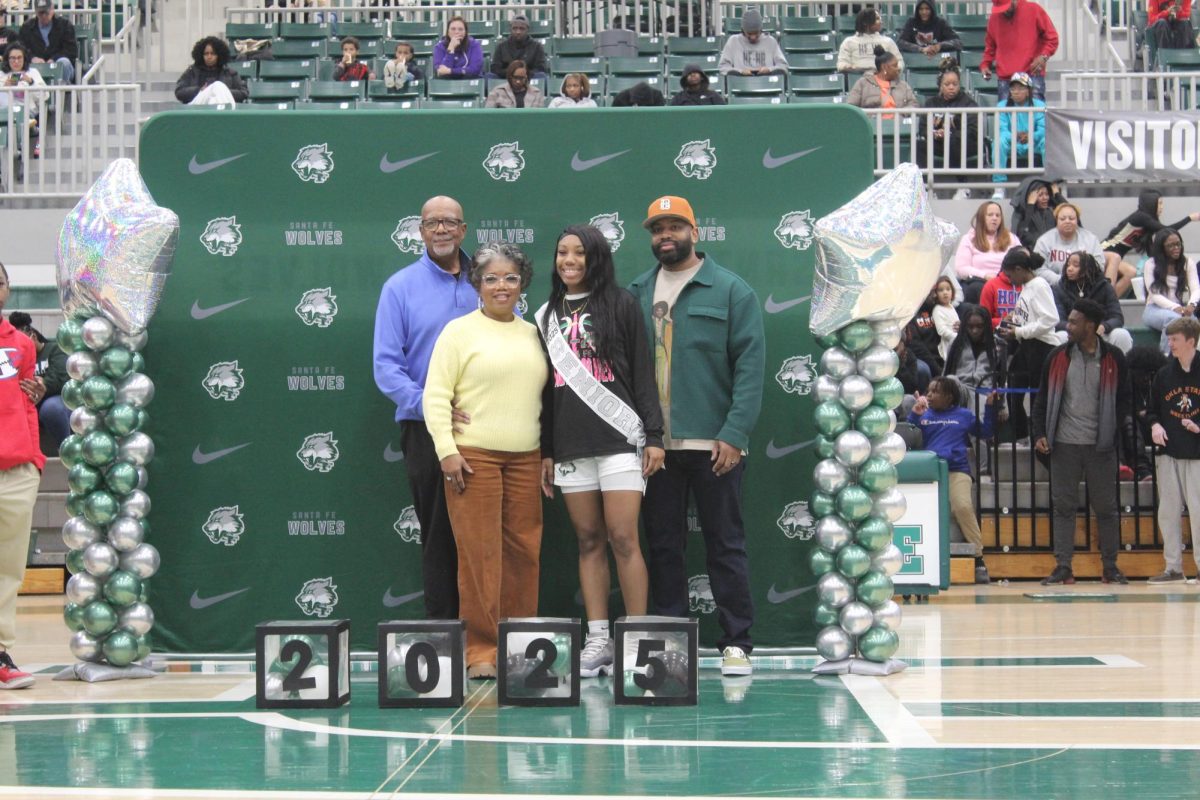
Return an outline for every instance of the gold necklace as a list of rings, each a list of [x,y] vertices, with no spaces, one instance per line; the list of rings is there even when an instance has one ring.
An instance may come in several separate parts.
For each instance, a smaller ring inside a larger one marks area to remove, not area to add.
[[[582,314],[586,308],[590,299],[590,294],[580,307],[576,309],[571,308],[566,297],[563,298],[563,305],[566,316],[570,317]]]

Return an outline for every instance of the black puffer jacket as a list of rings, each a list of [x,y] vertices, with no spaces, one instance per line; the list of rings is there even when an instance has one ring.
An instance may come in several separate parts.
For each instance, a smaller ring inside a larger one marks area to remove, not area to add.
[[[1045,176],[1031,176],[1021,183],[1010,201],[1014,208],[1010,228],[1024,246],[1032,251],[1040,235],[1055,227],[1054,209],[1066,200],[1055,188],[1062,180]],[[1045,186],[1050,193],[1050,202],[1044,210],[1029,200],[1031,194],[1039,188]]]
[[[688,64],[684,69],[680,82],[682,90],[672,97],[670,106],[690,106],[725,105],[727,100],[719,93],[709,89],[710,81],[708,77],[698,65]],[[688,75],[699,73],[702,79],[698,90],[692,90],[687,83]]]
[[[175,96],[182,103],[187,104],[193,101],[202,88],[215,81],[219,81],[227,85],[236,103],[244,102],[248,97],[248,88],[238,73],[226,66],[213,69],[198,67],[193,64],[183,74],[178,81],[175,88]]]

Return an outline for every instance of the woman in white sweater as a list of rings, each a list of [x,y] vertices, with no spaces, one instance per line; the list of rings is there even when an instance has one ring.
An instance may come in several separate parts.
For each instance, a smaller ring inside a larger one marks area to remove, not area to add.
[[[1037,273],[1053,285],[1058,282],[1068,259],[1073,252],[1084,251],[1092,255],[1100,265],[1104,263],[1102,247],[1098,237],[1082,227],[1082,217],[1079,208],[1071,203],[1062,203],[1054,209],[1055,228],[1045,232],[1037,239],[1033,251],[1044,258],[1044,264]]]
[[[1020,288],[1021,292],[1013,311],[1004,317],[996,331],[996,335],[1005,341],[1011,355],[1009,362],[1009,388],[1037,388],[1040,382],[1043,364],[1048,354],[1059,343],[1055,331],[1059,319],[1051,285],[1036,273],[1043,263],[1042,257],[1023,247],[1016,247],[1005,255],[1001,267],[1013,286]],[[1010,415],[1016,439],[1024,438],[1028,433],[1024,396],[1010,395]]]
[[[1142,318],[1147,327],[1160,332],[1160,348],[1164,355],[1168,353],[1167,339],[1165,329],[1170,322],[1182,316],[1193,316],[1196,308],[1196,300],[1200,292],[1196,265],[1184,256],[1182,239],[1178,231],[1171,228],[1163,228],[1154,237],[1150,251],[1152,258],[1144,265],[1144,277],[1146,292],[1146,307]]]
[[[894,40],[880,33],[882,21],[876,8],[868,7],[858,13],[855,21],[856,33],[843,41],[839,49],[837,61],[837,71],[866,73],[876,71],[875,50],[876,46],[882,46],[896,57],[900,70],[905,68],[903,57]]]

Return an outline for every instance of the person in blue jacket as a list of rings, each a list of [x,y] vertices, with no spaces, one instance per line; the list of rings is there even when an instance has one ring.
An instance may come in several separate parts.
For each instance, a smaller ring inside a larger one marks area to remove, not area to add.
[[[1045,111],[1031,113],[999,114],[998,129],[995,153],[995,167],[1000,170],[1005,169],[1015,140],[1015,155],[1014,166],[1027,166],[1031,146],[1034,154],[1034,165],[1041,168],[1045,155]],[[1032,96],[1033,86],[1032,78],[1026,73],[1019,72],[1012,75],[1009,82],[1009,97],[998,104],[998,108],[1014,108],[1023,107],[1045,109],[1045,102]],[[992,176],[995,183],[1002,183],[1007,179],[1004,173],[997,173]],[[997,188],[994,197],[1003,197],[1003,189]]]

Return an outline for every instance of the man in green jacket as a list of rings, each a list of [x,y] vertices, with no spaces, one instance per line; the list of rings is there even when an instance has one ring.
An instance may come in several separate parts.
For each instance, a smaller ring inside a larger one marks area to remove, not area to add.
[[[645,224],[658,265],[633,281],[629,288],[641,303],[653,345],[667,453],[665,467],[649,479],[642,511],[649,552],[650,587],[657,612],[670,616],[687,617],[690,592],[700,601],[715,602],[723,635],[717,642],[723,654],[723,675],[751,675],[749,658],[754,610],[750,589],[741,502],[743,461],[761,406],[765,358],[765,336],[759,301],[753,289],[742,279],[694,248],[699,236],[692,207],[683,197],[663,196],[650,204]],[[694,497],[706,546],[708,587],[686,575],[687,501],[689,489]]]

